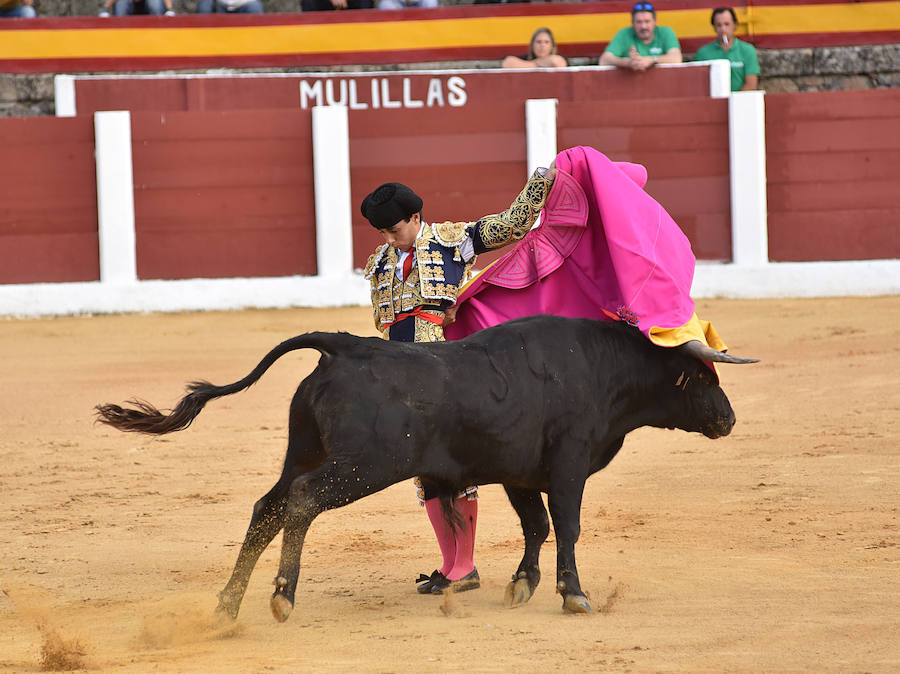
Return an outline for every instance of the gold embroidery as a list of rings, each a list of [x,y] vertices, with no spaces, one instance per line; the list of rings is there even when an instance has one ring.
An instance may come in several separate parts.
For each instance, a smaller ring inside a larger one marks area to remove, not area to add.
[[[378,253],[374,253],[368,257],[367,263],[365,267],[364,274],[365,278],[369,278],[375,265],[375,263],[378,257]]]
[[[440,342],[445,341],[442,326],[423,319],[416,315],[415,319],[414,342]],[[439,312],[429,312],[437,314]]]
[[[417,306],[421,304],[421,301],[412,293],[407,293],[401,298],[400,305],[400,312],[405,312],[413,310]]]
[[[467,222],[448,222],[433,224],[432,227],[436,240],[441,244],[448,247],[460,245],[465,239],[467,235],[466,228],[471,224]]]
[[[427,249],[423,250],[417,249],[417,259],[419,263],[426,264],[439,264],[444,260],[440,251],[432,251]]]
[[[386,325],[393,322],[395,314],[394,301],[394,271],[398,258],[394,248],[386,244],[375,251],[374,259],[369,258],[373,268],[369,271],[371,275],[372,301],[375,308],[375,320],[376,328],[382,331],[386,330]],[[383,270],[379,273],[374,273],[374,267],[383,259],[385,260]]]
[[[428,244],[435,240],[434,232],[432,226],[425,226],[423,229],[421,234],[415,243],[417,250],[429,250]]]
[[[543,176],[536,170],[522,191],[507,210],[499,214],[486,216],[478,221],[475,226],[479,232],[484,243],[490,249],[498,248],[523,238],[531,228],[545,204],[552,182]]]
[[[423,265],[419,267],[420,271],[421,277],[427,280],[444,280],[444,271],[442,266],[438,265],[433,266]]]
[[[460,286],[446,282],[446,273],[456,279],[456,274],[449,269],[445,269],[445,258],[451,252],[446,249],[431,250],[437,239],[431,227],[426,227],[415,243],[416,259],[410,274],[401,283],[396,274],[399,258],[397,250],[390,246],[381,246],[367,265],[370,276],[372,302],[375,307],[375,324],[382,333],[388,330],[388,326],[396,320],[396,316],[426,304],[434,305],[444,302],[455,303]],[[446,264],[460,264],[462,268],[462,283],[469,279],[474,258],[463,264],[456,249],[453,263],[448,258]],[[428,327],[429,335],[435,331]]]

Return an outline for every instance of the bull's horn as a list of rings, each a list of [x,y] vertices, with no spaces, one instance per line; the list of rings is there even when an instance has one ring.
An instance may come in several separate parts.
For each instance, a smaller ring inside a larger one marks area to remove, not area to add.
[[[701,360],[715,362],[743,364],[759,362],[759,359],[743,358],[731,355],[714,349],[704,344],[697,340],[692,340],[680,346],[683,351],[696,358]]]

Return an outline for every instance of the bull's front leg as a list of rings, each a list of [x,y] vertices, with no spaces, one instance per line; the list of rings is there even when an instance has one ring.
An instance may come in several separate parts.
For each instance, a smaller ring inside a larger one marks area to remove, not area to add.
[[[539,566],[539,555],[541,547],[549,534],[549,520],[539,491],[512,487],[503,485],[513,507],[519,516],[525,541],[525,548],[523,557],[505,592],[505,603],[507,607],[516,607],[522,605],[532,597],[541,577]]]
[[[573,476],[571,471],[560,471],[551,478],[551,486],[548,496],[548,502],[557,542],[557,590],[563,597],[563,611],[575,613],[588,613],[592,611],[589,601],[581,588],[575,560],[575,545],[580,535],[580,512],[584,486],[586,478]]]

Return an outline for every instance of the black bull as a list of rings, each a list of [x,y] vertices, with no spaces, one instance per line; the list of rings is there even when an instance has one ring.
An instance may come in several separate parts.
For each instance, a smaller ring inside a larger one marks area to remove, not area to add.
[[[145,402],[133,401],[131,409],[108,404],[97,408],[99,420],[122,430],[159,434],[186,428],[210,400],[249,388],[281,356],[296,349],[315,348],[322,354],[316,369],[302,381],[290,405],[288,449],[282,474],[273,488],[257,502],[231,578],[220,594],[219,610],[236,617],[252,571],[261,553],[282,528],[284,532],[279,571],[270,607],[278,621],[286,620],[292,610],[305,534],[316,516],[418,475],[439,485],[447,514],[453,495],[470,484],[501,483],[521,521],[525,542],[524,555],[507,589],[507,604],[527,602],[540,581],[539,553],[550,527],[540,493],[546,491],[557,542],[557,588],[566,611],[591,611],[579,581],[573,549],[580,533],[580,510],[585,479],[606,466],[618,452],[627,433],[642,426],[677,428],[715,438],[729,434],[736,418],[712,371],[699,359],[753,363],[692,343],[700,352],[656,347],[635,329],[619,323],[540,316],[507,322],[454,343],[405,344],[338,333],[311,333],[290,338],[270,351],[246,378],[224,387],[197,381],[168,416]]]

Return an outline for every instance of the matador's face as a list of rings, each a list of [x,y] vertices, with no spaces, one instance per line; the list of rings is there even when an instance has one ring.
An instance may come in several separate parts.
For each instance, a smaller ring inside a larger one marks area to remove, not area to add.
[[[402,220],[391,227],[380,230],[385,239],[388,244],[402,251],[409,250],[413,245],[421,228],[421,218],[419,213],[415,213],[407,220]]]

